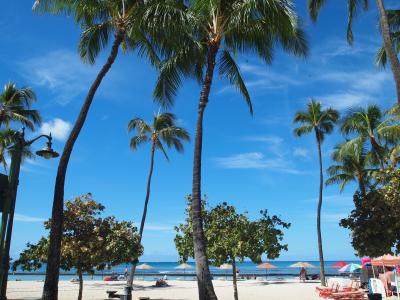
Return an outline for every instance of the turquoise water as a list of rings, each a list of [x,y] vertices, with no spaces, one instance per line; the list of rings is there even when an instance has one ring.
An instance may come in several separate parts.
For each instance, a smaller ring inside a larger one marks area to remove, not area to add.
[[[141,274],[159,274],[161,275],[145,276],[144,280],[153,280],[158,278],[165,274],[172,273],[182,273],[182,276],[178,276],[183,279],[183,270],[178,270],[174,268],[178,265],[176,262],[145,262],[154,268],[150,270],[137,270],[137,278],[142,279]],[[299,273],[299,268],[290,268],[289,266],[296,261],[272,261],[271,263],[278,267],[275,269],[269,269],[267,274],[290,274],[296,277]],[[109,275],[114,272],[118,274],[123,274],[126,267],[129,269],[129,265],[119,265],[114,267],[109,270],[99,271],[95,273],[101,276],[84,276],[84,280],[99,280]],[[267,271],[264,269],[256,269],[257,264],[253,264],[252,262],[244,262],[242,263],[237,263],[237,267],[241,274],[247,273],[265,275]],[[10,275],[8,280],[14,280],[18,279],[27,280],[43,280],[45,275]],[[325,273],[335,275],[339,274],[338,269],[330,266],[338,261],[325,261]],[[231,273],[231,270],[221,270],[214,266],[210,266],[211,273],[217,278],[222,276],[221,274]],[[308,274],[315,274],[319,273],[319,261],[306,261],[309,263],[317,267],[308,269]],[[69,280],[72,278],[76,277],[73,270],[69,272],[60,271],[63,273],[69,273],[72,275],[61,275],[60,280]],[[196,271],[194,269],[186,269],[185,274],[186,272],[185,280],[194,279],[191,275]],[[45,265],[42,268],[36,271],[36,273],[45,273]],[[361,263],[358,261],[345,261],[348,263]],[[170,279],[175,279],[179,277],[170,277]],[[188,263],[194,267],[194,263]],[[17,270],[17,272],[22,272],[22,270]]]

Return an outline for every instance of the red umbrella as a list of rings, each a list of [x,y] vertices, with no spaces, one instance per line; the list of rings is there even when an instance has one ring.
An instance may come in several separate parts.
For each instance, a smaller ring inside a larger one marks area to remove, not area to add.
[[[338,262],[334,264],[330,265],[333,267],[341,268],[349,264],[343,261],[339,261],[341,262]]]

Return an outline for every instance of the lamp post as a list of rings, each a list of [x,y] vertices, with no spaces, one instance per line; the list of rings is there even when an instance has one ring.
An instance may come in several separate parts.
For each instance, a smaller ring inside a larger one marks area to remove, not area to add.
[[[10,257],[9,256],[13,224],[18,185],[22,155],[24,148],[31,145],[41,138],[47,138],[47,146],[41,150],[37,151],[36,154],[46,159],[56,158],[60,155],[52,149],[52,139],[51,134],[47,135],[43,134],[36,137],[28,141],[25,140],[24,129],[20,132],[16,132],[15,141],[14,145],[11,148],[11,164],[8,179],[8,186],[5,197],[5,201],[2,214],[2,222],[0,230],[0,300],[7,300],[6,295],[8,275]]]

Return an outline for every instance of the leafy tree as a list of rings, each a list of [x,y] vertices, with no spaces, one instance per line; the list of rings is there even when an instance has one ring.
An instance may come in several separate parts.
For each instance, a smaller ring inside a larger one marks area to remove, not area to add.
[[[330,134],[333,130],[335,124],[339,118],[339,114],[336,110],[329,108],[322,110],[321,103],[312,99],[307,105],[307,111],[295,113],[294,122],[300,124],[301,126],[294,129],[294,134],[299,137],[313,132],[315,133],[317,143],[319,162],[320,179],[319,190],[319,196],[317,212],[317,225],[318,245],[320,265],[320,276],[322,285],[326,285],[325,276],[321,228],[321,214],[323,191],[323,177],[322,156],[321,145],[324,141],[325,135]]]
[[[202,0],[188,1],[188,6],[176,11],[176,19],[171,23],[182,27],[179,31],[180,46],[175,55],[162,63],[160,74],[155,92],[156,98],[166,103],[172,103],[175,95],[182,82],[182,77],[189,77],[197,79],[201,86],[201,90],[198,104],[194,153],[192,194],[193,198],[192,205],[196,268],[200,300],[215,300],[216,296],[213,288],[208,265],[205,240],[203,230],[201,214],[201,172],[204,112],[207,106],[216,68],[222,78],[227,79],[243,96],[252,114],[253,109],[250,96],[235,58],[237,54],[255,53],[266,64],[272,63],[274,46],[280,44],[286,52],[302,57],[306,55],[308,49],[304,34],[300,26],[300,22],[294,10],[292,1],[282,0],[271,1],[267,0],[256,1],[250,0],[216,1]]]
[[[375,0],[379,15],[380,30],[382,35],[384,45],[385,53],[389,59],[390,64],[396,86],[397,96],[397,103],[400,103],[400,64],[396,50],[396,42],[393,41],[393,36],[391,36],[390,25],[391,27],[390,20],[384,5],[384,0]],[[357,14],[358,10],[361,8],[367,11],[369,2],[368,0],[347,0],[348,12],[347,41],[352,45],[353,37],[352,27],[353,19]],[[328,1],[326,0],[308,0],[308,4],[311,20],[316,21],[321,7]]]
[[[352,143],[346,150],[342,150],[342,144],[337,145],[332,155],[332,158],[335,163],[327,169],[327,173],[330,177],[325,182],[326,185],[339,184],[341,193],[348,184],[353,181],[358,182],[359,189],[362,195],[365,195],[372,173],[377,170],[369,168],[369,156],[365,149],[361,143]]]
[[[260,263],[263,253],[270,259],[278,258],[282,250],[287,250],[287,245],[281,243],[283,239],[283,229],[289,228],[290,224],[283,222],[276,216],[269,217],[266,210],[260,211],[261,215],[260,219],[252,221],[244,214],[237,213],[235,207],[231,206],[224,202],[210,209],[206,209],[206,205],[203,200],[203,210],[204,230],[207,241],[208,257],[212,264],[219,266],[225,263],[232,263],[232,270],[234,294],[234,299],[238,300],[237,280],[236,275],[237,271],[236,262],[249,258],[256,263]],[[189,257],[194,257],[193,232],[192,228],[193,224],[191,214],[191,204],[192,198],[188,197],[188,206],[186,210],[186,219],[184,223],[175,228],[177,232],[175,239],[175,244],[182,261],[186,262]]]
[[[355,193],[353,200],[356,207],[347,218],[341,220],[340,225],[345,228],[351,230],[352,244],[358,256],[366,256],[377,257],[392,252],[393,246],[399,253],[400,237],[398,234],[399,226],[398,221],[391,205],[386,201],[380,191],[376,190],[372,190],[363,195],[360,193]]]
[[[55,184],[53,202],[52,217],[53,221],[50,236],[49,256],[46,271],[46,276],[42,299],[56,300],[58,296],[59,265],[62,230],[64,191],[65,178],[70,157],[76,141],[82,129],[95,95],[102,81],[111,68],[118,54],[120,46],[124,50],[136,50],[139,55],[147,58],[154,66],[159,63],[157,52],[153,47],[155,41],[144,29],[146,24],[150,32],[151,27],[164,26],[158,20],[164,21],[163,17],[153,18],[150,25],[143,22],[146,11],[146,2],[156,2],[162,5],[165,1],[114,0],[78,0],[74,1],[66,0],[36,0],[33,9],[40,13],[63,14],[71,17],[82,29],[79,45],[79,54],[83,61],[93,65],[100,52],[108,46],[112,35],[113,39],[110,52],[105,63],[100,70],[90,87],[77,118],[65,144],[59,163]]]
[[[32,89],[26,87],[18,88],[15,83],[6,83],[3,91],[0,95],[0,128],[4,128],[9,129],[12,122],[19,123],[28,128],[34,130],[36,125],[40,125],[41,121],[41,117],[38,111],[31,109],[31,106],[34,101],[36,101],[36,96]]]
[[[136,229],[131,222],[119,222],[113,217],[100,218],[100,214],[104,211],[104,206],[92,199],[91,193],[74,199],[65,203],[64,218],[64,222],[61,251],[60,265],[62,269],[68,271],[72,269],[76,269],[79,279],[79,289],[78,300],[82,300],[83,284],[83,273],[93,273],[97,270],[101,270],[105,268],[106,264],[113,265],[124,263],[133,263],[134,260],[141,255],[142,249]],[[50,243],[49,238],[42,237],[37,244],[27,244],[27,248],[21,253],[19,259],[13,263],[14,271],[19,265],[24,270],[35,270],[41,267],[43,263],[47,263],[47,256],[48,248]],[[47,230],[51,229],[51,220],[44,223]]]
[[[168,161],[169,160],[163,143],[179,152],[183,152],[183,148],[182,141],[189,141],[190,139],[188,132],[184,128],[176,126],[176,119],[174,115],[170,113],[162,113],[154,116],[152,124],[148,124],[142,118],[135,118],[130,121],[128,125],[128,131],[137,131],[137,135],[131,138],[130,146],[133,151],[137,150],[138,147],[144,143],[149,142],[151,143],[151,152],[150,169],[148,177],[147,187],[143,213],[142,216],[139,232],[139,242],[141,242],[142,237],[147,214],[147,211],[150,194],[151,182],[153,172],[155,151],[160,149]],[[128,285],[132,286],[136,265],[137,264],[133,264]]]

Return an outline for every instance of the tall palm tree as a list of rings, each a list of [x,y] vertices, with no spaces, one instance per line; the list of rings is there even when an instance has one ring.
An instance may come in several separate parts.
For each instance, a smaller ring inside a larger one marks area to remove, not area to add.
[[[182,77],[188,76],[196,78],[202,87],[198,103],[193,165],[192,202],[193,238],[199,296],[200,300],[217,300],[212,283],[208,264],[201,212],[201,172],[204,113],[208,103],[216,67],[221,77],[226,78],[243,96],[252,114],[252,106],[250,96],[240,72],[240,68],[235,60],[236,54],[254,53],[266,63],[272,63],[274,46],[279,43],[284,50],[297,56],[304,57],[308,49],[304,34],[300,27],[300,22],[294,10],[292,1],[282,0],[271,1],[267,0],[254,1],[250,0],[217,1],[203,0],[188,1],[188,6],[176,14],[180,19],[172,23],[183,26],[179,32],[180,44],[180,49],[175,56],[163,63],[154,96],[169,104],[182,82]]]
[[[365,195],[371,173],[376,169],[369,169],[369,156],[364,147],[361,143],[354,143],[344,151],[341,148],[342,144],[337,145],[332,155],[332,158],[335,163],[326,170],[329,177],[325,182],[326,185],[339,184],[341,193],[343,191],[346,185],[353,181],[358,182],[360,192]]]
[[[21,124],[29,129],[34,130],[36,125],[40,125],[41,121],[40,113],[36,110],[31,109],[31,106],[34,101],[36,101],[36,96],[34,92],[29,88],[24,87],[22,88],[18,88],[15,83],[6,83],[3,91],[0,95],[0,128],[4,126],[9,129],[11,122],[16,122]]]
[[[396,87],[397,102],[400,103],[400,63],[397,55],[391,38],[390,25],[389,21],[388,16],[385,10],[384,1],[382,0],[375,0],[377,7],[379,15],[380,30],[381,30],[384,46],[386,54],[389,60]],[[368,9],[368,0],[347,0],[348,4],[348,16],[347,39],[351,44],[353,41],[352,22],[358,11],[361,6],[364,10]],[[321,7],[328,1],[326,0],[308,0],[308,4],[310,15],[313,21],[316,21]]]
[[[50,233],[50,243],[46,271],[46,277],[43,292],[42,299],[57,299],[59,274],[60,252],[63,222],[63,207],[65,178],[70,157],[75,143],[84,124],[93,100],[98,88],[115,61],[121,46],[125,50],[137,50],[139,55],[147,57],[151,63],[157,65],[158,58],[152,46],[153,40],[141,30],[144,1],[137,0],[36,0],[33,9],[38,12],[45,12],[55,14],[64,14],[73,17],[75,21],[82,29],[79,45],[79,52],[83,61],[93,65],[101,50],[107,47],[111,36],[113,35],[112,45],[106,61],[100,70],[90,87],[77,118],[65,144],[59,163],[55,184],[53,201],[52,218]],[[154,18],[151,26],[156,26]]]
[[[148,177],[145,201],[139,232],[139,243],[141,242],[147,214],[148,203],[150,196],[151,181],[153,172],[155,154],[156,150],[161,150],[167,160],[169,160],[163,143],[167,145],[170,149],[172,147],[179,152],[183,152],[183,146],[182,141],[189,141],[190,139],[188,132],[184,128],[176,126],[176,120],[174,115],[170,113],[162,113],[154,116],[152,124],[147,124],[142,118],[135,118],[130,121],[128,125],[128,131],[137,131],[137,135],[131,138],[130,147],[134,152],[141,145],[148,142],[151,142],[151,151],[150,168]],[[136,264],[133,264],[127,285],[131,288],[136,268]]]
[[[319,196],[317,212],[317,224],[318,246],[320,265],[320,276],[322,285],[326,286],[324,263],[321,228],[321,211],[323,198],[323,169],[321,145],[323,142],[326,135],[331,133],[335,124],[339,118],[339,114],[336,110],[329,108],[322,110],[321,103],[313,99],[307,104],[307,111],[297,112],[294,118],[294,122],[300,124],[301,126],[294,129],[294,134],[299,137],[313,132],[315,133],[317,143],[319,162],[320,179],[319,190]]]

